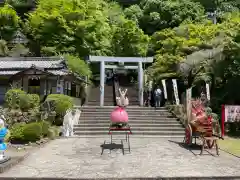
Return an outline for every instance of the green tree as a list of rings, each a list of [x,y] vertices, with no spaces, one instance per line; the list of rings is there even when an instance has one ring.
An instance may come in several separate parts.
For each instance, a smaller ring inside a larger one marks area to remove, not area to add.
[[[0,39],[3,39],[7,41],[11,40],[12,38],[19,26],[19,22],[20,20],[18,16],[17,15],[16,11],[9,6],[7,4],[2,7],[0,7]]]
[[[126,14],[130,19],[134,19],[139,18],[138,20],[141,28],[143,29],[145,33],[150,34],[152,34],[157,31],[160,30],[167,28],[171,28],[179,26],[181,23],[187,20],[191,20],[196,22],[200,20],[205,16],[204,13],[204,8],[198,3],[194,2],[190,0],[175,0],[177,1],[169,0],[142,0],[139,6],[142,11],[142,13],[139,9],[137,5],[134,5],[125,10]]]
[[[134,21],[128,20],[124,20],[124,21],[114,28],[112,44],[113,48],[114,55],[117,56],[146,56],[148,48],[148,44],[149,40],[148,36],[144,34],[144,32],[139,28],[138,27]]]
[[[64,55],[64,57],[66,61],[68,68],[74,73],[75,73],[81,77],[84,76],[89,76],[90,78],[91,74],[91,70],[90,70],[88,65],[85,61],[81,59],[76,56],[70,55],[71,54],[68,54]]]
[[[237,0],[195,0],[193,1],[201,3],[204,7],[206,11],[211,11],[220,10],[229,12],[233,10],[235,7],[238,8],[240,7],[240,2]]]
[[[24,19],[25,18],[27,17],[25,16],[26,14],[27,13],[34,8],[35,8],[36,4],[36,0],[5,0],[5,2],[12,6],[17,12],[20,17]]]
[[[29,18],[26,24],[28,33],[31,35],[34,41],[38,42],[41,47],[53,47],[57,52],[64,53],[75,53],[82,57],[90,54],[101,55],[105,55],[109,53],[111,42],[110,44],[109,35],[111,38],[111,29],[108,23],[108,18],[104,13],[103,8],[106,3],[101,0],[92,1],[88,0],[68,0],[70,1],[62,0],[51,1],[45,0],[40,0],[36,10],[29,14]]]
[[[222,58],[220,58],[223,50],[224,45],[229,43],[236,35],[236,33],[240,27],[239,15],[233,15],[228,17],[226,21],[221,24],[214,25],[214,24],[207,22],[199,24],[184,24],[174,29],[167,29],[163,31],[159,31],[152,36],[151,44],[151,48],[156,52],[155,58],[156,60],[152,66],[152,73],[153,77],[158,78],[165,75],[169,77],[174,76],[180,76],[179,71],[175,71],[180,67],[184,70],[181,71],[188,73],[184,75],[187,76],[190,86],[199,79],[211,80],[209,76],[215,74],[215,70],[213,71],[214,66],[219,63]],[[204,76],[208,74],[208,77]]]

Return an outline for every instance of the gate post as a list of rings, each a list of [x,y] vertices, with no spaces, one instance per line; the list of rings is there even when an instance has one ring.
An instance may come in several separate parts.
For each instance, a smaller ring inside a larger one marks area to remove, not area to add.
[[[138,62],[138,78],[139,92],[139,100],[140,106],[143,106],[143,73],[142,62]]]
[[[105,78],[105,62],[103,61],[99,62],[101,63],[100,68],[100,106],[104,106],[104,92]]]

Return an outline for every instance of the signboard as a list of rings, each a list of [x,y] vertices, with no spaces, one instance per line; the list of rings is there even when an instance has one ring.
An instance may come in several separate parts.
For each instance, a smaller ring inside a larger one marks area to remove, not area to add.
[[[186,107],[187,115],[188,123],[191,119],[191,115],[192,103],[192,88],[188,88],[190,89],[187,89],[186,94]]]
[[[178,92],[177,83],[176,79],[172,79],[173,84],[174,94],[176,102],[176,105],[179,105],[180,103],[180,101],[178,96]]]
[[[167,98],[167,94],[166,81],[164,78],[162,81],[161,79],[162,83],[164,92],[164,96],[166,100]]]
[[[225,106],[224,112],[225,118],[224,116],[225,122],[240,122],[240,106],[226,105]]]
[[[210,101],[210,88],[208,83],[206,83],[206,90],[207,100]]]

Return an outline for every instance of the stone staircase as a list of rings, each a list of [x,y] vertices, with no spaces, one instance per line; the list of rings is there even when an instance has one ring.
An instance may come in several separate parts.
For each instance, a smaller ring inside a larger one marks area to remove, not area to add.
[[[138,94],[138,89],[137,85],[130,82],[129,78],[125,77],[127,76],[122,75],[118,75],[119,85],[119,87],[123,89],[123,90],[128,89],[127,94],[129,101],[129,105],[132,106],[136,106],[140,105]]]
[[[184,137],[184,129],[182,125],[178,122],[176,118],[164,108],[161,108],[156,110],[153,108],[128,106],[127,110],[129,117],[129,123],[132,129],[133,135],[159,136],[164,137]],[[110,121],[109,119],[111,111],[114,109],[114,106],[110,107],[89,106],[82,108],[82,112],[79,124],[74,126],[75,135],[84,136],[96,136],[107,135]],[[119,134],[122,132],[117,132],[114,134]]]
[[[100,87],[98,86],[94,87],[93,87],[90,92],[89,97],[87,104],[89,106],[99,106],[100,104]],[[104,105],[107,106],[112,106],[114,105],[113,96],[114,95],[113,92],[113,87],[111,83],[109,84],[105,84],[104,89],[105,87],[104,94]]]

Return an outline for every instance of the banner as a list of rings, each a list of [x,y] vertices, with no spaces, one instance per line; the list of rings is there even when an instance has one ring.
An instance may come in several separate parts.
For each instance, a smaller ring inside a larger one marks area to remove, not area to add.
[[[163,88],[164,92],[164,96],[166,100],[167,98],[167,92],[166,83],[165,79],[163,80],[162,81]]]
[[[71,82],[68,82],[68,90],[71,90]]]
[[[225,116],[225,122],[240,122],[240,106],[237,106],[225,105],[225,114],[224,112]]]
[[[206,90],[207,100],[210,101],[210,88],[208,83],[206,83]]]
[[[191,119],[191,115],[192,103],[192,88],[190,88],[186,90],[186,107],[187,115],[188,123]]]
[[[180,102],[178,95],[178,92],[177,83],[176,79],[172,79],[174,92],[176,103],[177,106],[178,104],[179,106]]]

